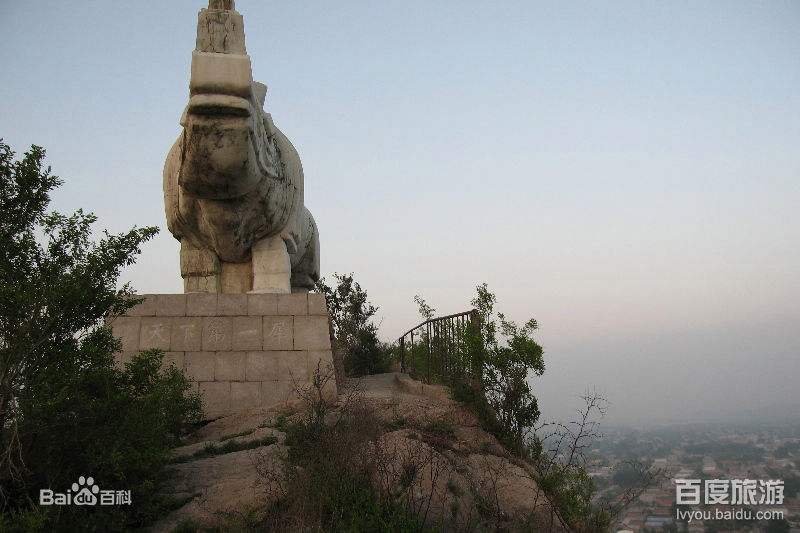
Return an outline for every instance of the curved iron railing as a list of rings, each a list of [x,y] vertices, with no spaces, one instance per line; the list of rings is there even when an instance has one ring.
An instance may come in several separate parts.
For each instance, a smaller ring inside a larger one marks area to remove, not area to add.
[[[426,320],[404,333],[398,340],[400,355],[401,370],[421,379],[430,384],[435,377],[444,382],[450,382],[456,375],[467,375],[471,372],[466,341],[466,336],[470,328],[478,327],[479,316],[477,310],[471,310]]]

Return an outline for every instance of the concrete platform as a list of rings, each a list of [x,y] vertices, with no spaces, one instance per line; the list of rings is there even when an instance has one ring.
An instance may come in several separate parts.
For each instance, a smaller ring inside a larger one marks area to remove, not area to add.
[[[297,399],[298,390],[308,387],[317,367],[326,372],[333,367],[328,314],[324,295],[316,293],[274,294],[235,294],[191,293],[143,295],[146,300],[111,322],[114,334],[122,340],[122,351],[116,357],[118,364],[123,364],[141,350],[160,349],[166,353],[164,363],[183,369],[203,398],[206,416],[211,418],[253,407],[267,407]],[[330,380],[328,386],[333,397],[337,394],[334,380]]]

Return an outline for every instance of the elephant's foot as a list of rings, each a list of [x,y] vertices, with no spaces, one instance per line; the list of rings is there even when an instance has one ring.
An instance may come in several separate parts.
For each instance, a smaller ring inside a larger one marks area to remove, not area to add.
[[[195,247],[186,239],[182,239],[181,243],[180,260],[181,275],[184,281],[184,293],[203,292],[215,293],[220,292],[220,262],[215,253],[207,249]]]
[[[291,293],[291,269],[290,258],[285,244],[282,238],[279,235],[263,239],[253,245],[252,250],[253,293]]]

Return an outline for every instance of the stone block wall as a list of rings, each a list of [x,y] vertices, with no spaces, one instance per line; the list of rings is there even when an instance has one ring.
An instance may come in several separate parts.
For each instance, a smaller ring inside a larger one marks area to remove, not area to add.
[[[318,364],[322,372],[332,372],[333,364],[329,330],[329,318],[324,295],[315,293],[275,294],[236,294],[191,293],[145,295],[143,302],[111,322],[114,333],[122,341],[122,352],[116,355],[118,364],[123,364],[139,351],[156,348],[165,351],[164,363],[183,369],[203,398],[206,416],[211,417],[253,407],[281,404],[297,398],[297,391],[308,387]],[[336,395],[335,379],[331,378],[326,394]]]

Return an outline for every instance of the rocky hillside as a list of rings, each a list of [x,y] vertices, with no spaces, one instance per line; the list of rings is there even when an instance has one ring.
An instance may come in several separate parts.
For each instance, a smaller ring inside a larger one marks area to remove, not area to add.
[[[352,472],[369,481],[369,500],[379,499],[383,508],[401,509],[416,526],[444,530],[485,530],[566,531],[537,484],[529,466],[510,455],[493,436],[481,430],[474,415],[449,397],[447,388],[422,384],[401,373],[388,373],[350,381],[342,390],[335,405],[319,405],[310,394],[305,402],[246,411],[214,420],[193,433],[187,444],[175,450],[175,462],[170,468],[170,493],[175,499],[177,508],[157,524],[154,531],[201,531],[208,528],[235,529],[307,530],[320,528],[320,512],[315,498],[302,492],[313,492],[320,483],[340,482],[316,475],[319,470],[339,472],[336,477],[348,477]],[[317,437],[314,447],[307,443]],[[380,512],[383,521],[388,513]]]

